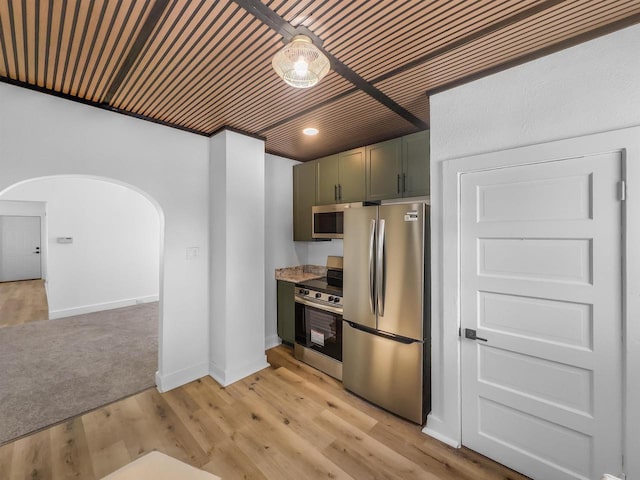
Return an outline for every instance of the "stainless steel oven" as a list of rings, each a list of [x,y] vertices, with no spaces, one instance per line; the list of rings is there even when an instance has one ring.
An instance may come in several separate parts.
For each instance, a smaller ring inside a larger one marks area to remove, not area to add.
[[[296,284],[295,299],[295,335],[294,354],[296,358],[315,367],[340,380],[342,379],[342,291],[341,287],[328,284],[325,278]],[[340,285],[342,272],[340,269]]]

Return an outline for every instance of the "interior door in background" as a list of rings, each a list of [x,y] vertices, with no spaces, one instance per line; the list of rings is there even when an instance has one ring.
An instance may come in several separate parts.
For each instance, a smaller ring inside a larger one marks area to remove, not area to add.
[[[461,176],[461,328],[462,376],[462,442],[466,446],[536,479],[572,480],[600,479],[603,473],[619,474],[622,470],[621,237],[621,203],[616,195],[623,167],[619,152],[557,161],[524,165],[466,174]]]
[[[0,216],[0,281],[13,281],[37,279],[41,278],[41,217],[21,216]]]

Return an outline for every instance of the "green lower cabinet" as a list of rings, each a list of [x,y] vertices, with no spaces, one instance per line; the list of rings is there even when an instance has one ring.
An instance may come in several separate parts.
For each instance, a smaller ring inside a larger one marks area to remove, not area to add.
[[[277,283],[277,333],[283,342],[293,345],[295,337],[295,287],[294,283],[278,280]]]

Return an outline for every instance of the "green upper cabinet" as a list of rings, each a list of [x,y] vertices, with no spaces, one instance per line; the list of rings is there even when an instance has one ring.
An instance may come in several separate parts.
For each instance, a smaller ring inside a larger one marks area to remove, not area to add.
[[[429,194],[429,131],[422,131],[413,134],[372,145],[366,147],[366,201],[376,201],[405,197],[424,196]]]
[[[338,199],[339,203],[361,202],[365,200],[365,148],[363,147],[343,152],[339,154],[339,180]]]
[[[429,195],[430,189],[430,132],[426,130],[402,137],[403,196],[407,197],[422,196]]]
[[[337,195],[339,179],[339,154],[336,154],[317,160],[317,204],[320,205],[333,204],[337,202]]]
[[[376,201],[401,197],[402,143],[402,138],[398,138],[372,145],[366,147],[366,201]]]
[[[316,161],[299,164],[293,167],[293,225],[294,241],[312,241],[312,206],[316,204]]]
[[[317,179],[318,205],[356,202],[365,200],[365,148],[359,148],[322,158],[317,161]]]

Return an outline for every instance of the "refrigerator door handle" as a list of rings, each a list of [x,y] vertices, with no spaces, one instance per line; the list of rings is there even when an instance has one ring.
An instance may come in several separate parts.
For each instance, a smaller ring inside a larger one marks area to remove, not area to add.
[[[385,226],[385,219],[379,220],[379,225],[377,247],[376,269],[377,273],[376,283],[377,295],[377,305],[378,315],[383,318],[384,315],[384,305],[385,301],[384,294],[384,271],[385,267],[384,262]]]
[[[376,228],[376,220],[371,219],[370,226],[369,249],[369,302],[371,313],[375,315],[375,290],[374,257],[374,247]]]

